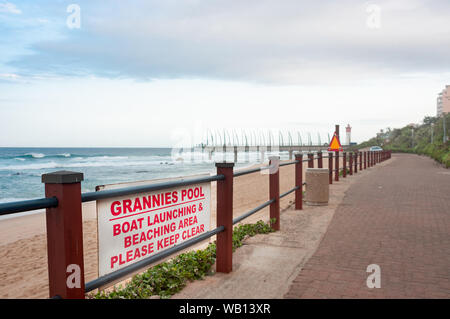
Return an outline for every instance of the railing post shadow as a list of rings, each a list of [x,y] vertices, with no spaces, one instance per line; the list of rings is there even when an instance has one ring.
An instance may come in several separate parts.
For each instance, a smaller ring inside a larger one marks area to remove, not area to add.
[[[216,251],[216,272],[228,273],[232,271],[232,244],[233,222],[233,171],[234,163],[228,162],[215,163],[217,170],[217,175],[224,175],[225,179],[217,181],[217,204],[216,215],[217,227],[224,226],[224,231],[217,234]]]
[[[279,176],[279,166],[280,156],[271,156],[269,159],[269,193],[270,199],[274,199],[274,202],[270,204],[270,224],[273,230],[277,231],[280,230],[280,199]],[[271,221],[275,218],[275,222]]]
[[[299,188],[295,191],[295,209],[298,210],[302,210],[303,196],[303,156],[300,152],[295,154],[295,159],[297,162],[295,165],[295,186]]]
[[[45,197],[57,197],[59,206],[46,209],[47,248],[48,264],[49,292],[50,298],[57,296],[64,299],[85,299],[85,293],[84,264],[83,255],[82,207],[81,196],[81,182],[84,178],[82,173],[66,171],[59,171],[42,175],[42,182],[45,183]]]

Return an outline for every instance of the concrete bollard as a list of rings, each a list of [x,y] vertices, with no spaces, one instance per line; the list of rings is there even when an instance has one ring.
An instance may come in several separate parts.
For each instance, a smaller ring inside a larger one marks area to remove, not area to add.
[[[305,202],[307,205],[316,206],[328,205],[329,195],[329,173],[328,169],[318,168],[307,168],[305,177],[306,183]]]

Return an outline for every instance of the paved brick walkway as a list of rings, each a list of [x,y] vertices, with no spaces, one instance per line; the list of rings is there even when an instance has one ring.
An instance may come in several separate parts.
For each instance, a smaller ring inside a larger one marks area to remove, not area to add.
[[[370,173],[360,177],[348,190],[342,204],[338,208],[318,249],[293,282],[285,298],[450,298],[450,171],[440,167],[433,161],[428,158],[409,154],[394,154],[392,159],[370,169]],[[368,275],[367,266],[371,264],[378,264],[381,270],[381,288],[368,288],[366,282]]]

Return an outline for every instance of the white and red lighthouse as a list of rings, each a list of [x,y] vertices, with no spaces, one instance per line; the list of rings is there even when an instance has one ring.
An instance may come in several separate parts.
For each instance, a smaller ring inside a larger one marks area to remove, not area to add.
[[[346,145],[350,145],[351,143],[351,128],[349,124],[348,124],[346,128]]]

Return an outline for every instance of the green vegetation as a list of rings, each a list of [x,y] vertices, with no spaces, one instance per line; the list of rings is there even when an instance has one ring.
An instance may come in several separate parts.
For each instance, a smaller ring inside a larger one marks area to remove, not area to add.
[[[414,153],[428,156],[443,164],[446,168],[450,168],[450,144],[449,137],[450,115],[447,114],[446,117],[425,117],[422,124],[416,125],[409,125],[399,129],[393,129],[387,128],[386,131],[381,130],[375,137],[367,141],[356,146],[359,149],[372,146],[380,146],[386,150],[391,150],[394,152]],[[444,143],[444,119],[445,123],[447,141]]]
[[[205,275],[209,275],[213,273],[212,266],[214,264],[216,256],[216,243],[210,243],[206,249],[183,253],[167,261],[147,269],[144,273],[136,275],[124,287],[120,286],[109,293],[102,291],[89,297],[99,299],[143,299],[148,298],[153,295],[157,295],[163,298],[168,298],[182,289],[190,281],[202,279]],[[233,229],[233,251],[237,248],[242,246],[243,242],[246,237],[251,237],[257,234],[266,234],[274,231],[269,224],[275,223],[273,218],[268,225],[261,220],[254,224],[241,224]]]
[[[343,169],[340,169],[339,172],[339,176],[343,176]],[[348,168],[346,168],[346,175],[349,175],[350,171],[350,169]],[[349,165],[348,162],[347,165]]]

